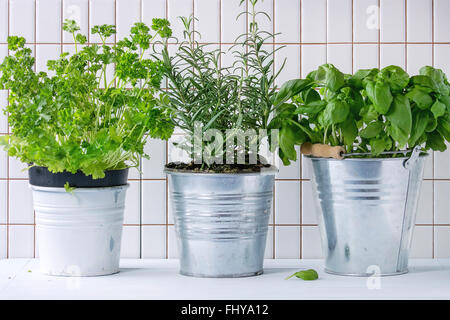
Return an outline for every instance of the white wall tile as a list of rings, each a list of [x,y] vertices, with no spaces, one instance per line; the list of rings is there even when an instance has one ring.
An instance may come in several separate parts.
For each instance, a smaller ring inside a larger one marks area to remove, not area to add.
[[[450,181],[434,181],[435,187],[435,200],[434,204],[435,216],[435,223],[440,224],[450,224]]]
[[[435,23],[434,30],[435,28],[435,37],[434,41],[439,42],[450,42],[450,20],[448,14],[450,11],[450,1],[446,0],[434,0],[434,13],[435,17],[434,21]]]
[[[9,225],[9,258],[28,258],[33,257],[34,253],[34,227],[29,225]]]
[[[141,198],[140,181],[129,181],[129,187],[127,191],[125,202],[124,220],[124,224],[140,224],[140,209],[141,211],[140,204]]]
[[[90,0],[89,5],[89,23],[91,28],[97,25],[101,25],[105,24],[114,25],[115,23],[115,8],[114,4],[115,4],[114,0]],[[101,40],[98,34],[92,34],[90,30],[90,43],[101,43]],[[114,35],[113,35],[107,39],[106,38],[106,42],[114,42]]]
[[[286,47],[276,46],[276,48],[281,48],[275,54],[275,62],[276,66],[275,71],[277,74],[284,62],[284,67],[276,80],[276,85],[279,87],[285,82],[289,80],[296,79],[300,77],[300,45],[287,45]]]
[[[34,224],[34,213],[31,190],[27,181],[15,180],[11,180],[9,187],[9,219],[10,223],[23,224]]]
[[[432,40],[432,0],[407,0],[407,42],[428,42]]]
[[[274,30],[273,25],[273,21],[274,13],[273,8],[274,10],[274,0],[266,0],[262,1],[259,1],[256,6],[256,11],[259,12],[264,12],[271,18],[269,19],[265,16],[261,15],[258,15],[257,20],[259,30],[268,32],[273,33]],[[252,10],[250,4],[249,5],[249,11],[251,11]],[[272,43],[272,40],[268,41]],[[250,17],[249,19],[249,24],[250,22]]]
[[[326,0],[302,0],[302,17],[301,21],[302,25],[302,42],[311,43],[325,43],[327,39],[326,20],[326,6]]]
[[[78,32],[88,37],[89,33],[88,6],[88,0],[63,0],[63,20],[69,19],[70,20],[75,20],[80,27],[80,31]],[[72,43],[74,42],[73,38],[71,34],[67,32],[63,32],[63,41],[66,43]]]
[[[378,0],[358,0],[353,2],[353,11],[354,37],[354,41],[361,42],[374,42],[378,41],[379,19],[379,13]]]
[[[173,145],[174,142],[181,143],[185,137],[181,135],[173,135],[170,139],[168,143],[168,162],[178,162],[176,161],[185,162],[189,162],[191,161],[190,157],[186,151]]]
[[[352,0],[344,0],[338,1],[332,0],[328,0],[327,3],[328,7],[327,8],[328,19],[327,28],[327,38],[328,42],[352,42]]]
[[[302,203],[301,201],[302,208],[302,224],[317,224],[317,218],[316,199],[314,195],[313,184],[311,181],[302,181]]]
[[[142,4],[142,21],[148,25],[149,26],[153,25],[152,24],[152,19],[155,18],[165,18],[166,16],[166,0],[141,0]],[[172,24],[176,21],[174,21],[170,20],[171,24]]]
[[[5,115],[3,111],[8,105],[8,91],[4,90],[0,90],[0,133],[7,133],[8,131],[8,122],[7,115]],[[3,48],[0,48],[0,52],[1,50]],[[1,173],[1,168],[0,171]]]
[[[423,178],[426,179],[433,179],[433,164],[434,152],[429,152],[429,155],[425,161],[424,167],[424,171]]]
[[[432,44],[408,44],[407,49],[407,70],[410,75],[419,74],[420,68],[426,65],[432,65]]]
[[[380,44],[380,68],[384,68],[384,67],[392,65],[396,65],[401,67],[405,70],[405,45],[401,44]]]
[[[436,44],[434,54],[435,52],[435,67],[442,69],[448,76],[450,73],[450,61],[448,58],[450,55],[450,44]]]
[[[276,224],[300,224],[300,182],[296,181],[275,181],[275,220]]]
[[[166,223],[166,181],[142,181],[142,222],[145,224],[162,224]]]
[[[0,149],[0,179],[6,179],[8,175],[8,159],[6,151],[5,151],[2,149]]]
[[[10,0],[10,35],[13,35],[25,37],[27,43],[31,43],[35,41],[35,4],[34,0]]]
[[[405,41],[405,0],[381,0],[380,14],[381,38],[381,42],[392,42]]]
[[[302,154],[301,159],[302,178],[303,179],[312,179],[312,170],[310,161],[305,157]]]
[[[276,178],[281,179],[300,179],[300,170],[301,172],[300,163],[300,147],[296,146],[297,153],[298,157],[297,161],[293,162],[291,162],[291,164],[287,166],[283,165],[282,161],[279,161],[279,166],[278,164],[279,171],[276,176]]]
[[[329,44],[327,52],[327,62],[332,64],[336,66],[340,70],[345,73],[352,74],[352,46],[349,44]]]
[[[0,0],[0,42],[6,43],[7,42],[8,32],[8,10],[9,12],[8,4],[8,0]]]
[[[137,22],[140,22],[141,10],[141,0],[116,0],[116,6],[117,12],[116,17],[117,21],[117,41],[121,40],[125,37],[129,37],[131,27]],[[151,28],[151,23],[147,25]]]
[[[276,36],[276,42],[281,43],[300,43],[300,0],[284,0],[282,1],[275,1],[275,33],[281,33]]]
[[[416,224],[431,224],[433,220],[433,181],[422,181],[422,184],[420,192],[418,207],[417,209]]]
[[[36,42],[55,43],[59,43],[61,40],[62,18],[61,15],[61,0],[36,0]]]
[[[140,243],[141,239],[140,232],[140,226],[124,226],[122,234],[121,253],[121,258],[140,258]]]
[[[274,228],[273,226],[269,226],[268,228],[267,235],[265,251],[264,258],[267,259],[274,259],[273,250],[273,240]]]
[[[435,152],[434,161],[435,174],[435,178],[440,179],[450,179],[450,143],[446,143],[447,145],[447,150],[444,152]]]
[[[227,43],[234,43],[238,36],[246,32],[246,19],[245,15],[240,16],[237,20],[238,15],[245,9],[245,4],[238,6],[236,2],[232,1],[222,1],[221,8],[222,38],[222,42]]]
[[[448,226],[438,226],[436,227],[435,228],[434,238],[435,244],[435,258],[450,258],[450,252],[449,248],[450,238],[450,227]]]
[[[275,229],[275,259],[296,259],[300,258],[300,226],[276,226]]]
[[[301,55],[302,53],[301,61],[302,65],[302,77],[306,77],[307,74],[312,71],[317,69],[322,64],[326,63],[326,59],[327,51],[325,45],[302,45],[302,49]]]
[[[3,225],[0,225],[0,259],[3,259],[7,257],[7,227]]]
[[[162,259],[166,257],[166,226],[143,226],[142,231],[142,258],[146,259],[153,258]]]
[[[168,229],[168,258],[170,259],[174,259],[178,258],[178,247],[176,234],[174,226],[169,226]]]
[[[302,258],[307,259],[319,259],[323,257],[319,227],[313,226],[302,226]]]
[[[354,70],[355,72],[360,69],[374,68],[378,67],[378,46],[373,44],[354,44]]]
[[[9,157],[9,177],[12,178],[19,178],[24,179],[28,178],[28,174],[27,169],[28,165],[19,161],[18,159],[11,157]]]
[[[194,3],[195,16],[198,20],[195,25],[196,31],[198,31],[201,36],[198,41],[203,43],[218,42],[220,41],[220,19],[218,19],[220,12],[220,0],[195,0]]]
[[[183,40],[183,35],[184,27],[179,17],[190,17],[193,13],[193,2],[190,0],[168,0],[168,18],[171,23],[173,32],[173,36],[179,39],[179,40]]]
[[[0,149],[0,179],[6,179],[8,175],[8,158],[6,153],[7,152],[2,149]]]
[[[144,159],[142,161],[142,171],[144,179],[158,179],[166,177],[163,171],[166,160],[166,142],[162,140],[153,139],[149,139],[144,148],[144,151],[150,156],[150,160]]]
[[[45,44],[47,45],[36,45],[36,70],[37,72],[44,71],[42,72],[47,72],[49,76],[53,76],[55,74],[54,70],[49,72],[47,65],[48,60],[56,60],[60,57],[61,51],[61,46],[59,45],[51,45]]]
[[[0,205],[0,224],[6,224],[7,222],[7,200],[6,202],[7,196],[7,181],[3,180],[0,180],[0,200],[1,198]]]
[[[433,227],[429,226],[417,226],[414,228],[412,242],[410,252],[410,258],[432,258]]]

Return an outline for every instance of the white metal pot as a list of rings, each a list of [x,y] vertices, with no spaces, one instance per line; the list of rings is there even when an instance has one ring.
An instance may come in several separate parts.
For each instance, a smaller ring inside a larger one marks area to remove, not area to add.
[[[125,196],[128,185],[102,188],[76,188],[71,193],[62,188],[40,187],[31,185],[36,219],[36,228],[41,272],[48,275],[65,276],[95,276],[112,274],[119,272],[119,264],[124,208]]]

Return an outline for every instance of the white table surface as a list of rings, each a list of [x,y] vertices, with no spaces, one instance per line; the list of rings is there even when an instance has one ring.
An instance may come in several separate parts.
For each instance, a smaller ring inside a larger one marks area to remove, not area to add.
[[[125,259],[121,261],[121,273],[109,276],[80,278],[44,276],[40,273],[38,260],[27,259],[0,260],[0,299],[212,299],[257,300],[288,299],[450,299],[450,259],[428,260],[411,260],[408,274],[397,276],[370,278],[336,276],[325,273],[322,268],[322,260],[265,260],[265,272],[262,276],[236,279],[212,279],[187,277],[178,274],[178,260],[145,260]],[[319,273],[319,280],[305,281],[294,278],[284,281],[285,277],[302,268],[315,268]],[[367,287],[368,281],[373,290]]]

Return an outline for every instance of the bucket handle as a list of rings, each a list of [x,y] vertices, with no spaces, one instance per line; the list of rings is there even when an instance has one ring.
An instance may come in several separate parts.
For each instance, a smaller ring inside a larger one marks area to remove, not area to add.
[[[419,158],[421,152],[421,148],[420,146],[416,146],[413,150],[411,155],[410,158],[404,161],[403,165],[405,169],[410,170],[412,169]]]

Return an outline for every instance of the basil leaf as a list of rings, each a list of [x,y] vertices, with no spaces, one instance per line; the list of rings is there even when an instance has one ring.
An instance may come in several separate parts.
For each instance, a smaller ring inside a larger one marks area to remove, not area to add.
[[[409,101],[406,97],[398,93],[394,98],[391,109],[387,115],[386,113],[386,117],[391,123],[392,127],[391,136],[402,146],[406,144],[410,135],[412,126],[412,116]]]
[[[360,136],[368,139],[376,137],[382,131],[383,127],[382,123],[380,122],[372,122],[365,128],[360,132]]]
[[[324,111],[324,120],[325,124],[331,125],[332,124],[337,124],[342,122],[346,120],[350,110],[349,106],[347,103],[337,100],[331,100],[327,105]]]
[[[318,273],[313,269],[307,269],[309,270],[304,270],[296,272],[293,274],[284,279],[287,280],[295,276],[296,277],[303,280],[307,281],[316,280],[319,278]]]
[[[349,149],[352,149],[353,145],[354,142],[358,134],[358,129],[356,123],[354,119],[348,119],[340,125],[341,130],[344,140],[345,145],[349,147]]]
[[[427,111],[420,111],[415,113],[412,126],[411,134],[410,138],[408,142],[409,146],[412,147],[416,145],[416,143],[422,135],[423,135],[428,124],[429,118],[429,114],[431,114]]]
[[[432,132],[427,134],[426,149],[431,149],[435,151],[437,151],[444,152],[447,148],[447,147],[445,143],[444,138],[439,132],[435,131]]]
[[[446,111],[446,107],[445,104],[444,104],[438,100],[436,100],[436,101],[431,108],[431,112],[432,112],[435,118],[436,118],[440,117],[444,115]]]
[[[432,104],[433,104],[433,100],[431,96],[422,89],[420,87],[416,86],[409,92],[405,95],[411,100],[414,101],[419,108],[425,110],[425,109],[429,109]]]
[[[397,66],[392,65],[382,69],[381,72],[380,77],[388,83],[390,87],[393,92],[400,92],[408,85],[409,81],[409,76],[402,68]]]
[[[375,82],[369,81],[366,86],[366,91],[369,98],[372,102],[376,111],[381,114],[385,114],[389,111],[393,98],[388,84],[380,81]]]
[[[283,84],[275,98],[274,103],[275,106],[278,106],[283,103],[287,101],[294,96],[297,95],[303,90],[311,85],[311,81],[307,79],[293,79],[295,80],[290,80]]]

